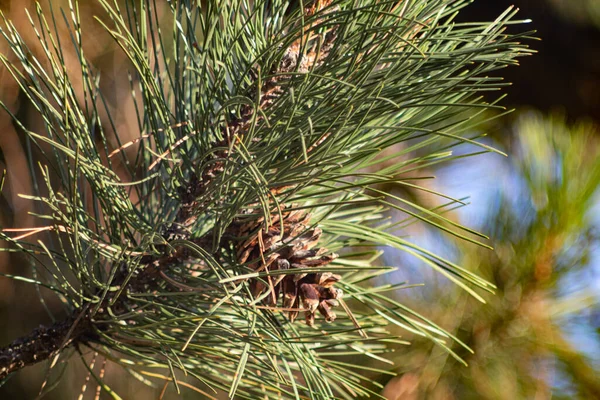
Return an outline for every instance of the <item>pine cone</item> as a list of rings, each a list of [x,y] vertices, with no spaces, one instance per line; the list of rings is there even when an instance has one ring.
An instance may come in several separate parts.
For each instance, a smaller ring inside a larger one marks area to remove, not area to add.
[[[336,315],[330,308],[338,305],[336,299],[342,298],[342,291],[332,286],[342,278],[329,272],[317,273],[308,273],[301,271],[305,268],[313,268],[326,265],[339,256],[323,248],[315,248],[323,232],[317,227],[309,229],[311,214],[298,210],[282,212],[283,224],[280,223],[279,213],[272,215],[268,231],[264,232],[264,216],[245,223],[233,222],[232,227],[238,237],[249,237],[237,246],[237,258],[240,263],[247,263],[256,272],[292,269],[294,273],[269,276],[265,280],[253,279],[250,284],[252,294],[256,299],[267,291],[271,294],[264,300],[270,305],[276,305],[281,294],[283,308],[289,309],[289,319],[293,322],[301,309],[305,310],[306,323],[311,327],[315,319],[315,314],[318,310],[328,323],[335,320]]]

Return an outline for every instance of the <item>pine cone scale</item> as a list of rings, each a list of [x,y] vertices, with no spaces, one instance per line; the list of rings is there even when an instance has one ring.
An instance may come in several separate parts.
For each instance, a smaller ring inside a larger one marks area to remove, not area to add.
[[[329,272],[318,273],[302,271],[307,268],[315,268],[326,266],[339,256],[323,248],[316,247],[322,235],[322,230],[317,227],[310,228],[311,214],[299,210],[283,211],[272,216],[270,226],[264,227],[265,217],[261,216],[249,222],[231,224],[230,233],[247,238],[237,246],[236,252],[239,264],[245,264],[256,272],[271,271],[288,271],[289,273],[269,276],[261,279],[257,278],[250,281],[250,290],[255,299],[270,291],[263,301],[270,305],[276,305],[280,297],[282,306],[288,313],[288,318],[292,322],[297,318],[299,311],[304,310],[306,324],[313,326],[317,310],[327,322],[335,321],[336,315],[330,309],[338,304],[330,301],[340,297],[341,290],[331,287],[342,278]]]

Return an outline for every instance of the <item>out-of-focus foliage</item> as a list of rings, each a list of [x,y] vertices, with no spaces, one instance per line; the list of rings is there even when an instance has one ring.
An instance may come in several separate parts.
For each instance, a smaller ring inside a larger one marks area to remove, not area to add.
[[[487,305],[478,304],[445,283],[425,289],[444,298],[432,306],[431,302],[420,302],[407,291],[402,296],[414,302],[413,306],[448,328],[474,350],[474,354],[458,350],[469,364],[466,368],[420,338],[410,338],[415,345],[400,349],[395,360],[400,375],[388,383],[385,393],[389,399],[498,399],[600,398],[599,342],[598,285],[593,264],[594,252],[598,251],[599,238],[594,227],[594,197],[600,184],[599,141],[592,125],[582,124],[567,128],[562,118],[544,118],[537,114],[527,114],[518,119],[514,127],[514,141],[507,169],[513,185],[504,189],[490,205],[486,231],[490,233],[495,247],[494,252],[474,247],[459,256],[463,265],[477,271],[498,287],[496,295],[486,297]],[[484,164],[468,168],[486,168]]]
[[[555,8],[557,13],[563,17],[568,18],[582,24],[595,24],[600,28],[600,2],[597,0],[547,0]]]

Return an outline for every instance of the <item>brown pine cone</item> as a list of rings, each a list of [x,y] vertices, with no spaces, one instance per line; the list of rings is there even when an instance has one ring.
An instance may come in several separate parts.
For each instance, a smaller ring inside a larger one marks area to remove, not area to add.
[[[291,270],[289,274],[274,275],[261,279],[254,279],[250,282],[252,295],[256,298],[268,291],[269,295],[264,300],[267,304],[276,305],[281,294],[283,308],[288,310],[289,319],[293,322],[301,310],[305,310],[305,318],[308,325],[313,326],[317,310],[321,313],[327,322],[335,321],[336,315],[330,308],[337,306],[336,299],[342,298],[342,291],[332,286],[342,278],[329,272],[317,273],[313,272],[307,273],[303,269],[325,266],[339,256],[316,246],[323,232],[318,227],[310,228],[311,215],[301,210],[282,211],[283,225],[280,221],[279,213],[272,215],[270,225],[265,233],[263,216],[245,223],[234,222],[229,231],[238,237],[247,237],[237,248],[237,258],[240,263],[245,263],[257,272],[268,271]]]

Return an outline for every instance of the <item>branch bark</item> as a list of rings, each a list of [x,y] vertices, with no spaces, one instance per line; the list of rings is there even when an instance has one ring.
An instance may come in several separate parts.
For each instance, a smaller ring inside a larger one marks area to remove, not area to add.
[[[66,347],[79,340],[87,334],[91,332],[91,324],[89,318],[82,313],[76,317],[72,316],[48,326],[41,326],[35,329],[26,336],[17,339],[7,346],[0,349],[0,381],[10,374],[30,365],[50,359],[57,355]]]

